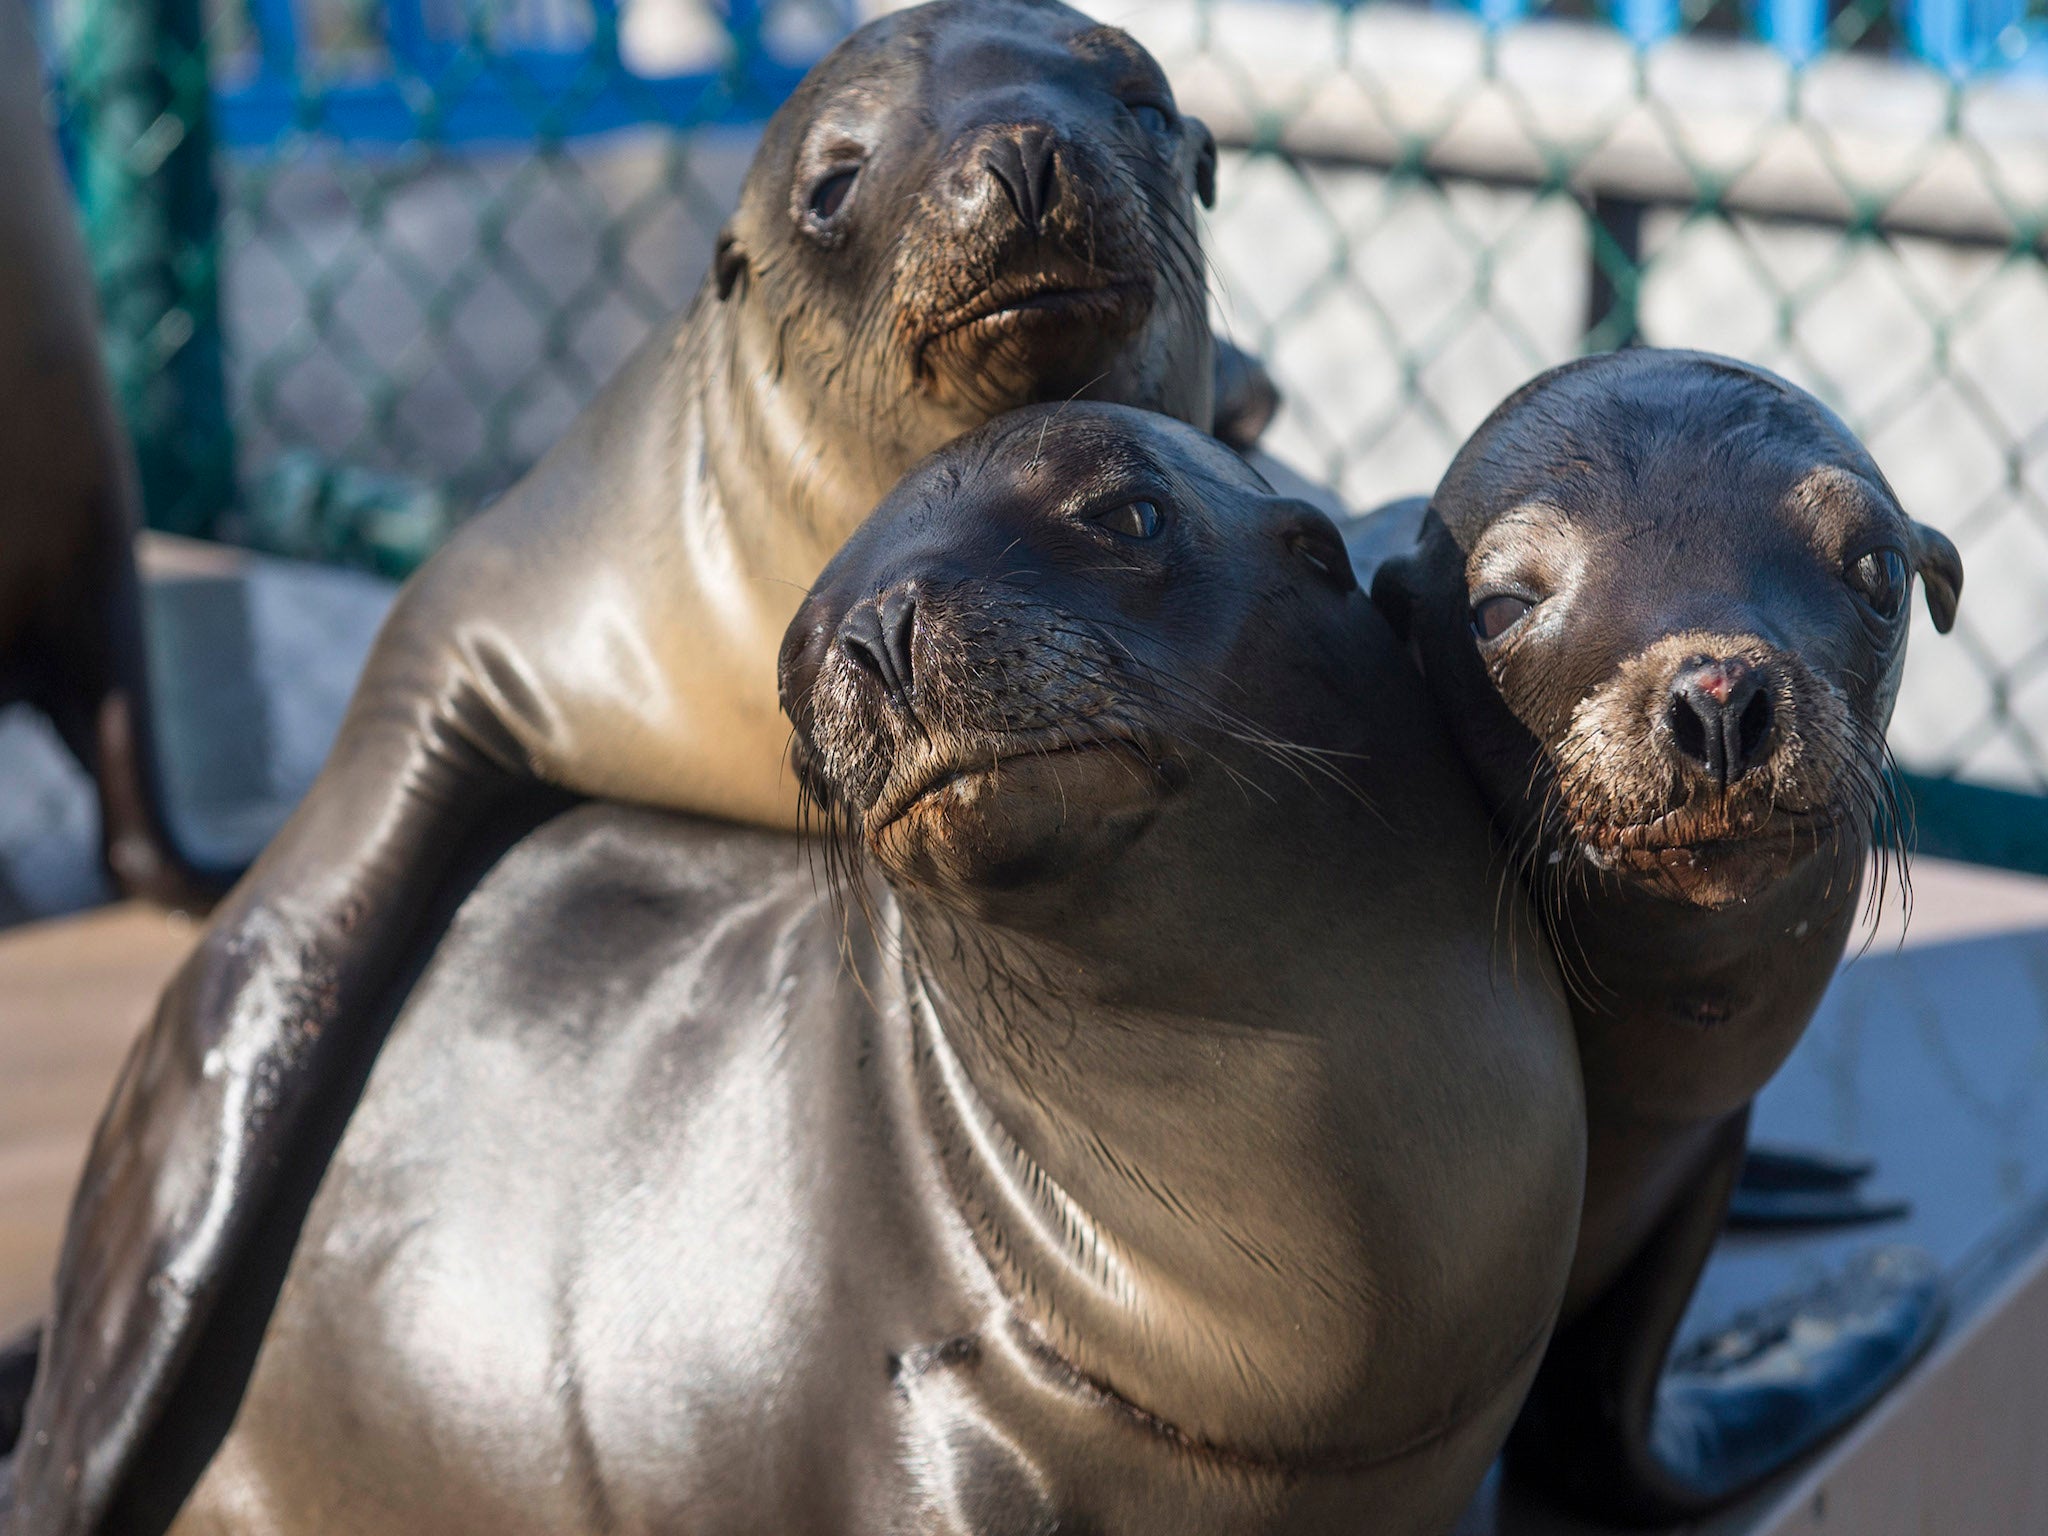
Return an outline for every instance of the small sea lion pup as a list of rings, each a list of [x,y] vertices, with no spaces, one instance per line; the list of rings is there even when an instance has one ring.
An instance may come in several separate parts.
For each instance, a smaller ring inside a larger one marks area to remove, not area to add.
[[[695,304],[645,345],[537,469],[437,555],[405,591],[379,639],[330,760],[306,801],[220,911],[127,1065],[81,1183],[60,1274],[59,1300],[17,1479],[16,1533],[96,1530],[215,1305],[224,1266],[263,1217],[277,1167],[321,1095],[342,1091],[379,1033],[368,1021],[463,857],[489,825],[533,816],[560,789],[787,826],[796,808],[775,692],[775,650],[804,590],[860,519],[918,458],[999,411],[1038,400],[1096,395],[1211,424],[1213,352],[1194,203],[1211,197],[1216,152],[1206,129],[1180,114],[1158,65],[1126,35],[1052,3],[941,3],[878,20],[833,50],[772,118]]]
[[[1581,1171],[1582,1111],[1568,1017],[1537,946],[1516,985],[1490,950],[1493,851],[1484,810],[1393,637],[1353,581],[1334,528],[1187,427],[1111,406],[1008,416],[913,471],[827,568],[788,632],[780,672],[805,780],[838,839],[829,857],[788,836],[604,806],[577,810],[526,838],[481,883],[411,994],[311,1205],[238,1416],[174,1527],[179,1536],[722,1532],[1440,1533],[1458,1513],[1505,1435],[1546,1341],[1568,1268]]]
[[[1430,502],[1416,546],[1379,567],[1372,592],[1406,636],[1548,926],[1572,993],[1590,1117],[1583,1226],[1560,1331],[1510,1448],[1513,1462],[1590,1512],[1630,1520],[1669,1520],[1725,1501],[1847,1421],[1908,1365],[1939,1324],[1941,1292],[1926,1267],[1896,1253],[1753,1321],[1665,1373],[1673,1335],[1719,1228],[1742,1157],[1750,1102],[1797,1041],[1841,958],[1888,801],[1884,737],[1903,667],[1911,583],[1918,573],[1937,629],[1951,627],[1963,573],[1950,541],[1907,517],[1874,462],[1838,419],[1805,393],[1761,370],[1703,354],[1642,349],[1578,361],[1544,374],[1509,398],[1462,448]]]
[[[0,0],[0,705],[25,701],[47,715],[64,744],[94,778],[98,791],[104,860],[117,885],[128,892],[191,905],[219,892],[227,879],[190,861],[166,828],[156,770],[133,539],[140,518],[131,453],[105,378],[86,253],[42,112],[42,83],[26,8],[16,0]]]

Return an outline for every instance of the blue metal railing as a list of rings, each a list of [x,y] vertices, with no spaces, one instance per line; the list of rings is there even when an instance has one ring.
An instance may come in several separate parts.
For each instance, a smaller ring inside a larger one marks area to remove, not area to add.
[[[227,68],[218,95],[218,131],[229,145],[255,149],[298,130],[354,144],[450,143],[573,138],[643,123],[701,124],[757,122],[789,91],[813,58],[782,58],[764,44],[760,0],[731,0],[722,19],[727,45],[720,65],[660,76],[637,73],[620,55],[618,0],[589,0],[588,39],[578,41],[514,36],[486,27],[474,13],[436,17],[418,0],[381,0],[381,55],[339,71],[306,42],[308,0],[246,0],[253,49]],[[1893,49],[1959,79],[1994,73],[2048,73],[2048,26],[2029,14],[2029,0],[1895,0],[1889,16]],[[1749,0],[1740,17],[1742,32],[1802,65],[1832,47],[1830,0]],[[1681,0],[1604,0],[1610,23],[1645,48],[1689,30]],[[1448,0],[1496,27],[1542,13],[1542,0]],[[833,6],[847,28],[853,24],[851,0]]]
[[[570,42],[505,35],[474,14],[437,18],[417,0],[382,0],[380,45],[368,59],[354,54],[338,67],[306,42],[301,0],[246,0],[254,47],[225,65],[217,95],[217,127],[224,142],[242,148],[261,147],[297,131],[355,145],[561,140],[649,122],[686,126],[759,122],[789,93],[814,58],[783,58],[767,45],[759,0],[731,0],[722,19],[723,56],[714,66],[665,75],[638,74],[621,57],[618,0],[587,0],[591,13],[588,39]]]

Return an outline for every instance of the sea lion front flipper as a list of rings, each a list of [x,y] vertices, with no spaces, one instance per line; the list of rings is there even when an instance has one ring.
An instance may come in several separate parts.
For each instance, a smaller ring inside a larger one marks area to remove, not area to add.
[[[1906,1370],[1933,1339],[1946,1313],[1946,1288],[1937,1264],[1921,1250],[1895,1246],[1870,1250],[1815,1286],[1774,1299],[1693,1343],[1673,1359],[1660,1387],[1654,1436],[1658,1456],[1668,1464],[1689,1466],[1701,1487],[1721,1486],[1723,1499],[1744,1491],[1855,1418]]]
[[[534,780],[505,717],[512,662],[449,641],[430,565],[401,598],[372,654],[333,755],[297,812],[222,906],[128,1056],[96,1135],[67,1225],[53,1314],[16,1470],[12,1536],[83,1536],[98,1529],[142,1452],[240,1259],[273,1216],[273,1196],[319,1107],[360,1079],[381,1038],[368,1026],[458,864],[486,827],[551,809],[558,796]]]
[[[1730,1207],[1728,1225],[1732,1230],[1770,1230],[1807,1229],[1866,1224],[1900,1218],[1910,1212],[1910,1203],[1900,1198],[1871,1198],[1860,1187],[1876,1169],[1871,1160],[1843,1158],[1804,1150],[1751,1146],[1748,1151]]]
[[[1214,340],[1215,401],[1213,435],[1237,451],[1245,454],[1255,448],[1278,410],[1280,397],[1277,385],[1261,361],[1218,335]]]
[[[1678,1204],[1621,1273],[1584,1312],[1556,1332],[1505,1449],[1509,1469],[1575,1512],[1620,1523],[1650,1524],[1677,1520],[1721,1501],[1726,1491],[1701,1483],[1716,1469],[1701,1465],[1698,1445],[1691,1460],[1672,1465],[1663,1459],[1669,1432],[1659,1433],[1660,1387],[1670,1347],[1718,1234],[1743,1160],[1748,1114],[1746,1108],[1720,1127],[1709,1155]]]
[[[1927,1347],[1945,1312],[1944,1288],[1931,1262],[1911,1250],[1881,1250],[1844,1275],[1746,1314],[1672,1358],[1670,1346],[1724,1218],[1743,1160],[1746,1111],[1724,1125],[1712,1156],[1683,1201],[1604,1295],[1556,1336],[1507,1446],[1510,1467],[1574,1511],[1594,1519],[1629,1524],[1663,1524],[1696,1517],[1744,1493],[1859,1415]]]

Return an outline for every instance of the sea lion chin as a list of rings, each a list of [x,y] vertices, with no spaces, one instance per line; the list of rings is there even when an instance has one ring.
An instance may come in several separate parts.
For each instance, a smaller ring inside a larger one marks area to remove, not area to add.
[[[897,879],[941,890],[1006,889],[1113,859],[1147,829],[1174,780],[1171,771],[1129,740],[1103,740],[1036,749],[1022,748],[950,770],[867,836],[868,846],[879,865]]]

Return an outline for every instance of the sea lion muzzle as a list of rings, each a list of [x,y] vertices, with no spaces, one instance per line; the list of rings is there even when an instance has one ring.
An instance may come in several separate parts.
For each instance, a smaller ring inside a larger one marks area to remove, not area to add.
[[[1127,843],[1176,780],[1170,753],[1136,701],[1140,690],[1123,680],[1111,643],[1091,619],[980,580],[937,583],[912,577],[852,601],[839,618],[837,590],[816,599],[824,614],[798,621],[799,644],[785,654],[783,690],[796,728],[794,756],[811,802],[899,878],[945,887],[1012,885]]]
[[[1854,809],[1879,794],[1883,737],[1859,725],[1847,692],[1799,654],[1752,634],[1685,631],[1659,640],[1621,665],[1573,709],[1570,726],[1551,753],[1558,814],[1591,865],[1632,876],[1678,898],[1712,906],[1738,898],[1855,821]]]

